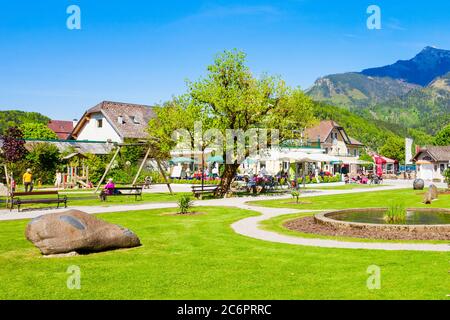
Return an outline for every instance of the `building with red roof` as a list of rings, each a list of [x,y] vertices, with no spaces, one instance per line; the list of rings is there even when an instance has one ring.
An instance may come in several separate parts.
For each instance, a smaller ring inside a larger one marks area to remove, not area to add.
[[[54,120],[50,120],[48,124],[47,125],[51,130],[55,132],[59,139],[64,140],[68,139],[73,130],[74,126],[74,121]]]

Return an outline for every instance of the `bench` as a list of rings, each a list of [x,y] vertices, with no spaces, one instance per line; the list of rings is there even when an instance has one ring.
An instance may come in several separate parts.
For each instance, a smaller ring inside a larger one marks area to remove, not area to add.
[[[127,196],[134,195],[135,197],[135,202],[139,196],[141,201],[142,199],[142,194],[144,186],[135,186],[133,187],[116,187],[113,194],[107,194],[104,189],[100,194],[100,198],[102,201],[106,201],[107,197],[116,196]]]
[[[192,192],[195,198],[199,199],[202,195],[207,194],[209,194],[216,195],[219,189],[220,188],[216,185],[208,185],[200,186],[202,185],[196,186],[198,185],[190,187],[192,188]]]
[[[36,191],[34,192],[17,192],[11,193],[10,198],[10,210],[11,212],[16,204],[19,213],[20,212],[21,205],[26,204],[51,203],[56,203],[58,209],[61,203],[64,203],[64,208],[67,208],[67,196],[65,195],[63,196],[59,195],[58,191]],[[55,198],[27,198],[33,196],[46,196],[46,195],[50,196],[51,195],[55,195]]]

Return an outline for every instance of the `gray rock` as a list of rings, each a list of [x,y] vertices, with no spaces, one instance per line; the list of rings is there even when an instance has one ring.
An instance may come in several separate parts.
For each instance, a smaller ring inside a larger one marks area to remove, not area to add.
[[[50,255],[74,252],[81,253],[88,253],[123,248],[135,247],[140,245],[140,240],[133,232],[125,228],[112,224],[106,222],[86,213],[75,210],[71,210],[65,212],[55,213],[42,216],[31,220],[26,229],[26,238],[34,244],[45,255]]]
[[[413,186],[414,190],[423,190],[425,186],[425,184],[424,180],[420,179],[416,179],[415,181],[414,179]]]

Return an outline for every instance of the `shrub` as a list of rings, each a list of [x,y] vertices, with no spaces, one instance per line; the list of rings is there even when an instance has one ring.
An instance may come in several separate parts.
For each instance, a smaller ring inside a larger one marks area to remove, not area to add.
[[[406,209],[404,204],[398,203],[394,203],[396,204],[391,204],[387,210],[384,216],[384,220],[388,222],[389,223],[401,223],[405,221],[406,217]]]
[[[55,177],[55,173],[61,162],[60,153],[57,147],[51,144],[45,143],[37,143],[33,145],[31,151],[27,154],[26,159],[27,165],[31,168],[33,173],[34,179],[41,179],[44,184],[52,184]]]
[[[184,195],[179,198],[178,203],[179,213],[182,214],[188,214],[193,205],[193,201],[190,195]]]
[[[446,184],[447,183],[449,190],[450,188],[450,168],[449,168],[445,170],[443,174]]]
[[[296,199],[296,203],[298,204],[299,202],[300,192],[296,190],[294,190],[291,192],[291,196],[295,199]]]

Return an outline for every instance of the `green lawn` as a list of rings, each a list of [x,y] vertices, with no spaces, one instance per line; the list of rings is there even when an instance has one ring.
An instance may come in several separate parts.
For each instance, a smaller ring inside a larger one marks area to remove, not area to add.
[[[106,201],[102,201],[98,198],[98,194],[94,195],[92,192],[79,194],[77,193],[67,193],[68,202],[67,203],[69,208],[72,206],[99,206],[106,207],[114,205],[129,204],[137,204],[160,202],[177,202],[181,195],[187,194],[191,195],[193,193],[176,193],[172,194],[168,193],[142,193],[142,199],[135,200],[135,196],[116,196],[108,197]],[[23,204],[21,209],[39,208],[56,207],[56,204]],[[29,198],[48,198],[54,196],[42,196],[26,197]],[[3,202],[6,198],[2,198]]]
[[[24,231],[27,221],[16,221],[0,222],[0,299],[445,299],[450,292],[449,261],[448,253],[413,252],[393,252],[315,248],[265,242],[245,237],[234,233],[229,225],[233,222],[257,213],[230,208],[196,208],[205,214],[188,216],[166,215],[171,210],[158,210],[98,215],[102,219],[125,226],[136,232],[143,243],[143,247],[68,258],[42,258],[36,248],[24,238]],[[381,289],[371,291],[366,288],[367,268],[371,265],[378,265],[381,269]],[[67,269],[71,264],[81,268],[81,290],[66,289]]]
[[[300,198],[300,204],[296,204],[294,199],[258,201],[249,202],[252,204],[261,206],[285,208],[322,210],[335,209],[357,208],[376,207],[385,207],[392,203],[402,203],[408,207],[431,207],[450,208],[450,195],[440,195],[439,198],[430,205],[426,205],[422,203],[424,191],[416,191],[409,189],[401,189],[399,190],[374,190],[374,192],[354,193],[324,196]]]

